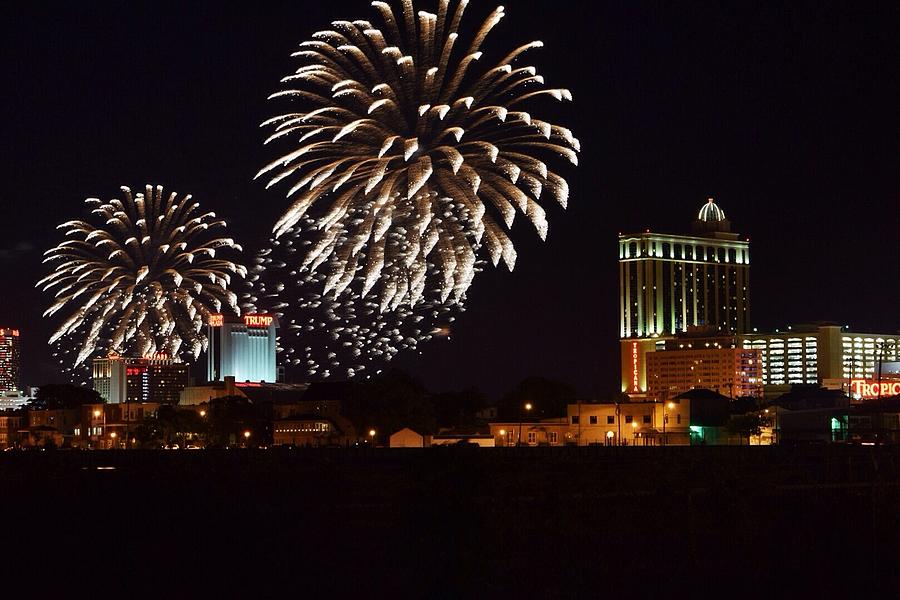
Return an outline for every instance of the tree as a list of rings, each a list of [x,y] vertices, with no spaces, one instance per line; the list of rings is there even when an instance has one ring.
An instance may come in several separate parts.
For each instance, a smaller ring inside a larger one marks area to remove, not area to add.
[[[503,397],[498,404],[498,416],[501,420],[512,421],[519,420],[523,414],[523,408],[526,403],[532,404],[533,408],[528,415],[532,418],[548,418],[565,416],[568,404],[575,402],[576,393],[573,387],[566,383],[541,377],[528,377],[523,380]]]
[[[356,384],[352,387],[344,408],[344,414],[350,420],[357,432],[364,432],[374,428],[379,435],[387,435],[405,427],[409,427],[422,434],[433,433],[436,425],[434,407],[424,386],[418,381],[401,371],[393,369],[380,377]]]
[[[243,434],[246,430],[251,432],[251,439],[255,445],[271,443],[271,434],[268,417],[262,407],[243,396],[227,396],[211,400],[207,416],[209,437],[211,443],[217,445],[224,445],[243,441]]]
[[[68,384],[50,384],[39,387],[36,397],[29,402],[29,408],[36,410],[43,410],[74,409],[86,404],[99,404],[105,402],[98,392],[90,388]]]
[[[474,388],[471,388],[459,391],[453,391],[433,394],[431,398],[438,426],[461,429],[475,429],[479,424],[476,414],[487,406],[486,398],[480,391]]]
[[[749,446],[751,436],[756,435],[760,435],[762,426],[765,424],[763,417],[757,413],[750,413],[742,415],[733,415],[727,425],[727,429],[730,433],[739,435],[739,443],[742,443],[743,437],[747,437]]]

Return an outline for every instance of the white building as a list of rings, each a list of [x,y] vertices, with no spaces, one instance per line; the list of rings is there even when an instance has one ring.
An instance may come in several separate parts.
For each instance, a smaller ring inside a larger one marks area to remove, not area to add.
[[[208,325],[209,345],[207,351],[207,381],[223,381],[225,377],[233,377],[238,382],[264,382],[273,383],[277,381],[276,350],[276,330],[279,325],[277,320],[273,315],[261,314],[248,314],[238,318],[227,318],[223,315],[211,315]]]

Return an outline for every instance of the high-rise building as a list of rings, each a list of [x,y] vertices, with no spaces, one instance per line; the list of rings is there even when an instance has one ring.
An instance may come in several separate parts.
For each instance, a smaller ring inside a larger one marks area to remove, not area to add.
[[[208,325],[207,372],[208,382],[223,381],[225,377],[233,377],[238,382],[266,382],[273,383],[278,380],[278,372],[276,362],[276,330],[279,325],[277,320],[273,315],[263,314],[248,314],[241,317],[227,317],[223,315],[211,315]]]
[[[18,391],[20,383],[20,333],[18,329],[4,328],[0,328],[0,393]]]
[[[150,402],[176,404],[180,396],[180,392],[190,384],[190,375],[189,366],[163,354],[140,358],[127,358],[112,353],[108,357],[93,359],[93,380],[94,388],[106,402],[113,404],[125,402],[133,403]]]
[[[731,225],[721,208],[711,199],[700,209],[694,222],[692,235],[661,234],[649,232],[619,236],[620,331],[623,375],[622,390],[633,395],[647,392],[645,361],[647,352],[653,351],[667,339],[696,326],[707,327],[722,335],[742,333],[747,329],[749,306],[749,242],[731,231]]]

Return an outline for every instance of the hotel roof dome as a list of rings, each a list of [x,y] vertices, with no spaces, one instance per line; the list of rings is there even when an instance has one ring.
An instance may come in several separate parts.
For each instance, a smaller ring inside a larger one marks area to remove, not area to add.
[[[726,220],[724,211],[715,203],[713,198],[709,198],[707,203],[700,209],[698,216],[698,220],[705,222],[721,222]]]

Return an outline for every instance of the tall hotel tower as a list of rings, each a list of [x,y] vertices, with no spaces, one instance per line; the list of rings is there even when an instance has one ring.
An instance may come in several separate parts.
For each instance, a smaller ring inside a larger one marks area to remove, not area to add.
[[[622,391],[634,395],[644,394],[647,390],[645,355],[664,345],[666,340],[691,327],[703,327],[722,335],[743,334],[747,326],[749,302],[749,241],[732,232],[723,210],[711,198],[700,210],[693,224],[693,236],[650,233],[619,235],[620,335],[622,359]]]
[[[10,328],[0,328],[0,393],[15,391],[19,389],[20,353],[20,347],[19,330]]]

